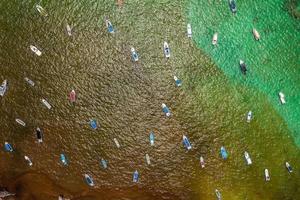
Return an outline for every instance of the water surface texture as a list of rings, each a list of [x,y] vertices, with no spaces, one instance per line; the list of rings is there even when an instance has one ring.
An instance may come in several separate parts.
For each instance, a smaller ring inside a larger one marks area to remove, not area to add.
[[[245,23],[248,28],[234,28],[240,19],[243,7],[252,16],[262,14],[256,10],[258,3],[239,2],[237,17],[232,17],[226,1],[174,1],[166,0],[124,1],[123,7],[117,7],[116,2],[106,0],[98,1],[45,1],[39,2],[48,13],[48,17],[42,17],[35,9],[36,1],[2,0],[0,4],[0,81],[8,79],[10,88],[1,100],[0,137],[1,150],[5,141],[11,142],[15,150],[12,154],[0,150],[0,185],[18,193],[20,199],[57,199],[58,194],[63,193],[68,197],[75,199],[215,199],[215,188],[220,191],[224,199],[273,199],[299,199],[300,190],[299,173],[300,153],[295,141],[298,126],[292,123],[299,114],[297,102],[299,87],[299,66],[296,60],[297,44],[288,43],[288,34],[294,35],[297,27],[291,28],[297,22],[290,18],[287,11],[277,9],[274,1],[274,16],[284,15],[288,20],[277,25],[285,31],[274,34],[274,48],[269,47],[263,23],[257,26],[262,36],[261,43],[254,42],[251,33],[252,24]],[[241,56],[249,66],[249,76],[242,78],[237,63]],[[280,107],[276,94],[281,88],[286,95],[288,104]],[[215,49],[210,45],[212,34],[216,31],[220,32],[220,44]],[[165,60],[162,47],[165,40],[170,44],[172,58]],[[182,134],[189,136],[193,149],[187,152],[182,145]],[[141,59],[137,64],[130,60],[130,46],[135,47]],[[85,184],[83,176],[86,172],[94,178],[95,186],[92,190]],[[114,36],[108,33],[103,20],[108,17],[116,30]],[[44,143],[36,143],[35,130],[39,126],[44,133]],[[72,88],[76,90],[78,98],[74,106],[68,100],[68,95]],[[161,111],[161,103],[166,103],[170,108],[172,115],[167,119]],[[186,38],[186,26],[189,21],[193,25],[194,39]],[[227,161],[220,159],[219,150],[224,145],[230,154]],[[243,157],[244,151],[248,151],[253,161],[253,166],[247,166]],[[43,52],[39,58],[28,48],[31,44],[36,46]],[[140,174],[139,184],[132,183],[132,174],[137,169]],[[68,166],[61,165],[59,157],[63,152],[69,161]],[[264,168],[270,170],[271,182],[264,182]],[[40,102],[41,97],[47,99],[52,106],[50,111]],[[294,172],[289,175],[284,165],[287,160],[294,168]],[[182,87],[177,88],[173,79],[174,74],[183,81]],[[254,117],[250,124],[246,122],[246,115],[249,110],[253,111]],[[155,135],[155,145],[150,147],[149,134],[152,130]],[[27,154],[34,162],[30,169],[23,158]],[[27,85],[23,77],[29,77],[37,84],[33,87]],[[201,170],[199,162],[200,154],[206,160],[206,167]],[[95,119],[99,127],[94,131],[89,124],[90,119]],[[67,22],[73,27],[73,35],[69,37],[66,31]],[[278,86],[269,84],[282,79],[281,69],[287,74]],[[15,117],[24,120],[26,128],[16,124]],[[107,160],[108,168],[103,170],[100,162],[101,158]],[[146,164],[145,153],[150,155],[151,165]],[[115,146],[113,138],[118,138],[120,149]],[[282,56],[275,56],[274,52],[283,51]],[[267,52],[264,57],[255,51]],[[270,82],[262,81],[270,75]],[[232,30],[227,24],[232,22]],[[243,36],[246,44],[241,43]],[[242,31],[244,36],[238,35]],[[251,54],[258,54],[257,58]],[[271,56],[274,60],[268,61]],[[209,15],[219,16],[214,18]]]

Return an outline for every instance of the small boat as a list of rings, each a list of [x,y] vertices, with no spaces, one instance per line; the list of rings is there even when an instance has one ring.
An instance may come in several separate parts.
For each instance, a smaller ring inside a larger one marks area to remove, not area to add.
[[[249,153],[245,151],[244,154],[245,160],[246,158],[247,165],[251,165],[252,163],[252,161],[249,155]]]
[[[187,35],[190,39],[192,36],[192,31],[191,24],[188,23],[187,26]]]
[[[268,169],[265,169],[265,179],[266,181],[270,181],[270,178]]]
[[[37,126],[36,133],[37,139],[39,143],[42,143],[43,141],[43,134],[40,128],[38,127]]]
[[[168,43],[165,41],[163,45],[164,49],[164,54],[166,58],[169,58],[170,56],[170,49]]]
[[[63,165],[67,165],[68,163],[65,155],[64,154],[60,154],[60,159]]]
[[[155,137],[153,132],[151,132],[149,136],[150,141],[150,145],[153,146],[154,146]]]
[[[39,5],[36,5],[36,8],[37,10],[42,16],[47,17],[48,15],[44,8]]]
[[[200,157],[200,162],[201,168],[204,168],[205,166],[205,162],[203,157],[201,155]]]
[[[45,99],[41,99],[42,103],[49,109],[53,108],[52,107]]]
[[[74,103],[76,100],[76,93],[74,89],[73,88],[69,94],[69,99],[71,103]]]
[[[239,63],[240,69],[243,75],[246,75],[247,69],[245,62],[242,60],[241,59]]]
[[[16,122],[22,126],[24,126],[25,128],[26,124],[26,123],[20,119],[15,119]]]
[[[139,59],[138,55],[134,48],[132,46],[131,48],[131,57],[133,61],[137,62]]]
[[[90,177],[90,176],[86,174],[84,175],[86,183],[90,186],[93,187],[94,185],[94,183],[92,177]]]
[[[225,161],[228,157],[228,154],[225,148],[225,147],[222,146],[220,150],[221,156]]]
[[[106,18],[105,23],[106,25],[109,33],[114,33],[114,29],[111,22],[107,19]]]
[[[119,147],[120,149],[120,145],[117,139],[115,138],[113,139],[118,149]]]
[[[249,124],[252,119],[253,115],[252,116],[252,111],[249,111],[247,114],[247,121]]]
[[[236,3],[235,0],[229,0],[229,6],[232,13],[235,14],[237,11]]]
[[[213,35],[212,42],[213,45],[217,45],[218,37],[218,33],[216,33]]]
[[[36,47],[32,45],[30,45],[30,48],[36,55],[41,56],[42,52]]]
[[[107,167],[107,161],[102,158],[101,161],[102,166],[105,170]]]
[[[94,120],[90,120],[90,125],[92,129],[97,129],[97,124],[96,120],[92,119]]]
[[[166,105],[166,104],[163,103],[162,106],[162,110],[165,114],[168,118],[171,114],[169,109]]]
[[[179,77],[174,76],[175,83],[177,87],[180,87],[182,85],[182,81],[179,79],[177,78]]]
[[[24,78],[24,79],[29,85],[34,86],[35,86],[35,84],[32,80],[27,77]]]
[[[215,193],[218,200],[221,200],[222,199],[221,194],[217,189],[215,189]]]
[[[13,151],[13,149],[11,145],[7,142],[6,141],[4,146],[6,151],[11,152]]]
[[[33,164],[31,160],[28,156],[25,155],[24,158],[28,163],[29,166],[32,166]]]
[[[279,94],[279,97],[281,104],[285,104],[286,103],[285,99],[285,95],[281,92],[279,92],[278,96]]]
[[[149,155],[147,154],[145,155],[146,161],[146,162],[149,166],[151,164]]]
[[[285,162],[285,165],[289,173],[292,173],[293,172],[292,168],[288,162]]]
[[[4,96],[5,93],[7,89],[8,85],[8,84],[7,80],[4,80],[0,87],[0,96]]]
[[[192,149],[192,147],[188,139],[184,134],[183,136],[183,143],[186,149],[188,150]]]
[[[255,39],[256,40],[260,40],[260,35],[256,29],[254,27],[252,31]]]
[[[139,178],[139,174],[137,170],[135,170],[135,172],[133,174],[133,182],[137,183]]]
[[[70,36],[72,36],[72,29],[70,25],[68,23],[66,26],[67,34]]]

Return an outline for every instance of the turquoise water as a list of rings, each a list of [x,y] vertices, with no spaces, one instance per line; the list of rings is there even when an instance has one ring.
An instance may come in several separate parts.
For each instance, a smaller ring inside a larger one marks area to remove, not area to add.
[[[230,11],[227,1],[199,1],[193,0],[189,2],[188,11],[188,18],[191,22],[193,26],[194,36],[194,40],[198,46],[206,52],[217,64],[217,65],[234,84],[253,89],[262,93],[267,96],[268,100],[284,120],[287,124],[296,143],[300,148],[300,77],[300,46],[299,20],[292,18],[284,6],[286,2],[282,0],[248,1],[237,1],[238,12],[234,16]],[[244,60],[247,64],[248,70],[247,76],[243,76],[240,71],[238,63],[240,59]],[[286,105],[281,105],[277,94],[281,91],[285,94],[287,103]],[[257,29],[261,36],[260,42],[255,41],[252,32],[253,27]],[[218,46],[211,45],[212,35],[218,31]],[[255,97],[257,93],[251,94]]]

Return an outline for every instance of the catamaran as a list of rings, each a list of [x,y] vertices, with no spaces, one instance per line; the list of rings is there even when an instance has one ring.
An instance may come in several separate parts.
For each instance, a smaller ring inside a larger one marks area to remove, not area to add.
[[[29,166],[32,166],[33,164],[31,160],[28,156],[25,155],[24,158],[27,162]]]
[[[247,165],[251,165],[252,163],[252,161],[250,157],[248,152],[246,150],[244,153],[245,160],[246,158]]]
[[[170,56],[170,49],[168,43],[165,41],[163,45],[164,50],[164,54],[166,58],[169,58]]]
[[[191,150],[192,148],[191,144],[188,139],[187,136],[183,135],[183,143],[185,147],[187,150]]]
[[[137,62],[139,59],[138,55],[136,51],[132,46],[131,48],[131,57],[133,61]]]
[[[187,24],[187,35],[190,39],[192,36],[192,29],[191,24]]]
[[[169,108],[165,105],[167,104],[162,103],[162,110],[165,114],[168,118],[171,114]]]
[[[6,92],[8,85],[7,79],[6,81],[5,79],[0,87],[0,96],[4,96],[5,92]]]

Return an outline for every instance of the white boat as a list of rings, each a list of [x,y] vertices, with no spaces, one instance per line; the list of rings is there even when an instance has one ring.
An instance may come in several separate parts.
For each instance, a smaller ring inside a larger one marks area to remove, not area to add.
[[[292,168],[288,162],[286,162],[285,165],[289,173],[292,173],[293,172]]]
[[[29,85],[34,86],[35,86],[35,84],[32,80],[27,77],[24,78],[24,79]]]
[[[117,139],[115,138],[113,139],[118,149],[119,147],[120,149],[120,145]]]
[[[191,144],[188,138],[186,137],[188,136],[183,135],[182,140],[183,138],[183,143],[185,147],[187,150],[191,150],[192,148]]]
[[[252,119],[252,111],[249,111],[247,114],[247,121],[249,124]]]
[[[95,185],[93,180],[91,176],[90,178],[90,176],[86,174],[84,175],[86,183],[90,186],[93,187]]]
[[[266,181],[270,181],[270,177],[268,169],[265,169],[265,179]]]
[[[36,47],[32,45],[30,45],[30,48],[36,55],[41,56],[42,52]]]
[[[132,46],[131,48],[131,56],[133,61],[137,62],[139,59],[138,55],[136,51]]]
[[[38,5],[36,5],[36,8],[39,13],[43,16],[47,17],[48,15],[44,8],[42,6]]]
[[[145,156],[147,164],[150,165],[151,164],[149,155],[147,153]]]
[[[29,166],[32,166],[33,164],[31,160],[28,156],[25,155],[24,158],[28,163]]]
[[[260,40],[260,35],[256,29],[254,27],[252,31],[253,33],[253,35],[256,40]]]
[[[162,109],[166,116],[169,117],[171,114],[169,108],[165,105],[167,104],[162,103]]]
[[[190,39],[192,36],[192,31],[191,24],[187,24],[187,35]]]
[[[72,29],[70,25],[68,23],[66,26],[67,34],[70,36],[72,36]]]
[[[203,169],[205,166],[205,162],[203,157],[201,155],[200,158],[200,164]]]
[[[216,33],[213,35],[212,42],[213,45],[217,45],[218,37],[218,33]]]
[[[24,126],[25,128],[26,124],[26,123],[20,119],[16,118],[15,121],[22,126]]]
[[[164,49],[164,54],[166,58],[169,58],[170,56],[170,49],[168,43],[165,41],[163,45]]]
[[[252,163],[252,161],[250,157],[248,152],[245,151],[244,154],[247,164],[247,165],[251,165]]]
[[[279,97],[281,104],[285,104],[286,103],[285,99],[285,95],[281,92],[279,92],[278,96],[279,94]]]
[[[4,80],[1,86],[0,87],[0,96],[4,96],[5,93],[7,89],[7,84],[8,86],[7,80]]]
[[[52,107],[45,99],[41,99],[42,103],[49,109],[53,108]]]
[[[218,200],[221,200],[222,199],[221,194],[217,189],[215,189],[215,193]]]

